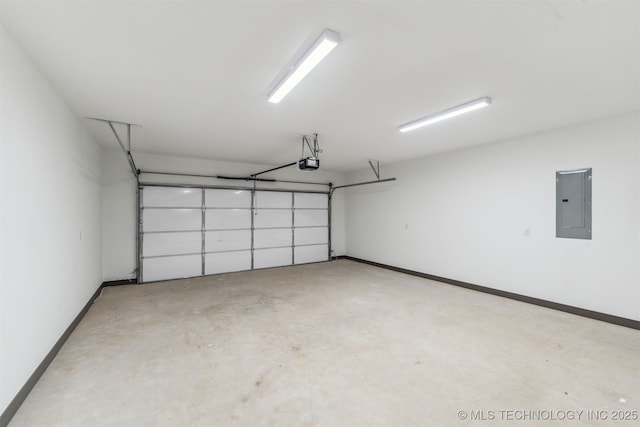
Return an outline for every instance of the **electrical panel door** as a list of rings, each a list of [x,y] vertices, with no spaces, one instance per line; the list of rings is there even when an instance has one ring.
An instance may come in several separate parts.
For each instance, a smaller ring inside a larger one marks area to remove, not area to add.
[[[592,232],[591,215],[592,202],[591,198],[592,192],[592,169],[584,169],[568,171],[560,171],[556,172],[556,237],[582,239],[591,239]]]

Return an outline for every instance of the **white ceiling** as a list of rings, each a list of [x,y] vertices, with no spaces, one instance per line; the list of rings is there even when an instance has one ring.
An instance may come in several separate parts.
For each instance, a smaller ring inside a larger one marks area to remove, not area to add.
[[[345,171],[366,165],[366,158],[389,162],[475,145],[639,109],[640,92],[640,3],[635,1],[563,1],[499,2],[495,1],[397,2],[273,2],[45,1],[1,1],[1,21],[81,118],[91,116],[139,124],[133,135],[134,151],[276,165],[297,160],[300,148],[299,138],[286,132],[319,133],[323,169]],[[326,27],[341,33],[342,43],[278,105],[267,103],[266,95],[275,78],[299,47]],[[482,96],[493,97],[492,107],[406,134],[399,134],[397,125]],[[115,147],[116,142],[104,124],[86,122],[104,146]]]

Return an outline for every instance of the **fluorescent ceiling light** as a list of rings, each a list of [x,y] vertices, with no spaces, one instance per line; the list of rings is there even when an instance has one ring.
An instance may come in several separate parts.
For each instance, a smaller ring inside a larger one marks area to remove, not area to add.
[[[268,101],[272,103],[278,103],[330,52],[335,48],[340,40],[339,34],[331,30],[325,29],[320,36],[304,54],[300,58],[296,60],[295,64],[271,92],[268,97]]]
[[[407,132],[422,127],[426,126],[454,117],[491,105],[491,98],[487,97],[483,97],[475,100],[440,112],[399,126],[399,132]]]
[[[579,169],[581,170],[565,171],[561,171],[557,172],[558,174],[563,175],[573,174],[582,173],[588,172],[588,169]]]

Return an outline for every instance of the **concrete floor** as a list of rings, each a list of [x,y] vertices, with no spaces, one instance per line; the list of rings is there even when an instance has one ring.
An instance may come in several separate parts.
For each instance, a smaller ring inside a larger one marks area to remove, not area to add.
[[[616,414],[631,417],[640,407],[640,335],[638,331],[344,260],[151,284],[105,288],[11,422],[10,426],[78,426],[217,425],[366,426],[563,425],[624,426],[639,425],[639,421],[611,421]]]

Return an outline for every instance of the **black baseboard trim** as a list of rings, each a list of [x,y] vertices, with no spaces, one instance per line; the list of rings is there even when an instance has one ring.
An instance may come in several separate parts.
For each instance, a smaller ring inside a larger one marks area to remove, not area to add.
[[[460,281],[402,268],[348,256],[343,255],[335,258],[340,259],[346,259],[386,269],[457,286],[498,296],[565,312],[634,329],[640,330],[640,321],[616,316],[568,305],[501,290]]]
[[[99,296],[104,285],[103,283],[95,292],[80,312],[44,358],[25,383],[0,416],[0,427],[6,427],[40,378],[54,359],[66,341],[88,311],[90,307]]]
[[[108,281],[102,283],[102,287],[128,285],[137,284],[137,280],[135,279],[124,279],[120,280]]]

